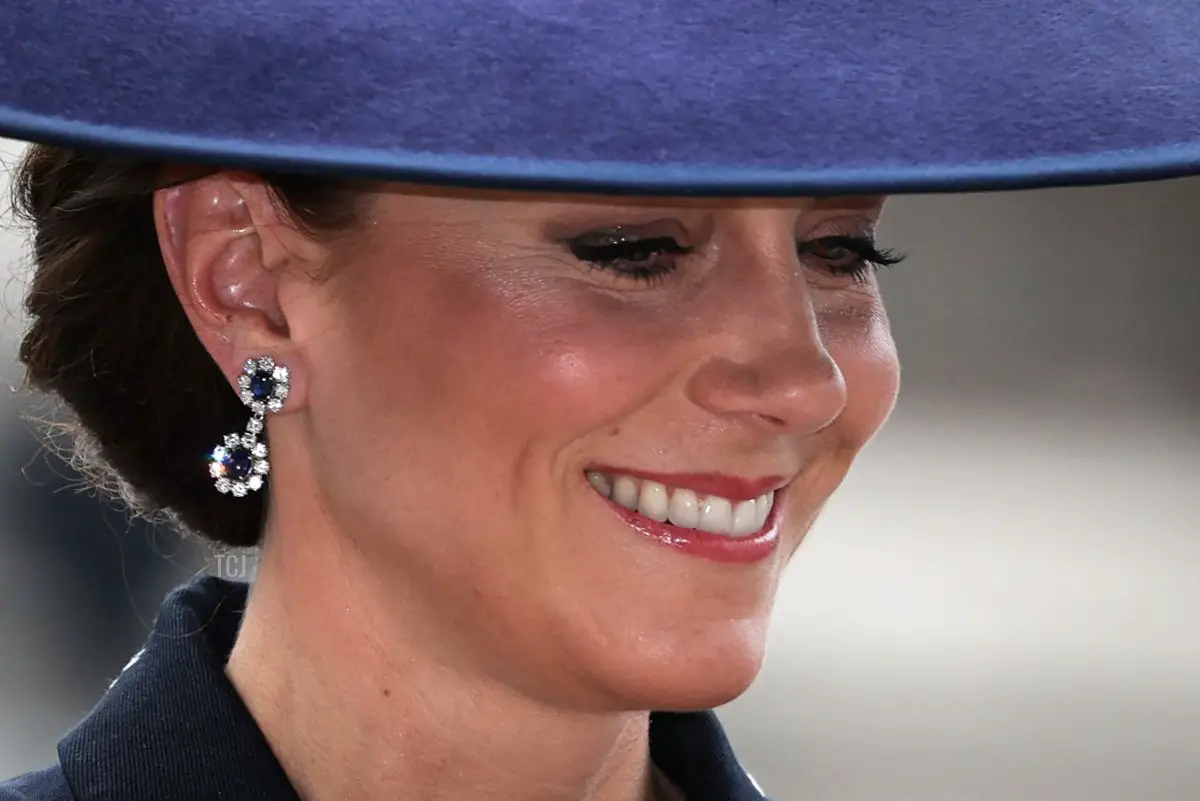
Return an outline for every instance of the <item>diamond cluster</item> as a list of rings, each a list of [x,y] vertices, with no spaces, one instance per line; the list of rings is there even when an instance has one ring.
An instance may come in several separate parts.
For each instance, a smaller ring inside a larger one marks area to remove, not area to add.
[[[255,440],[251,434],[242,435],[230,434],[226,436],[223,444],[214,449],[210,457],[209,473],[215,480],[215,485],[218,491],[243,498],[249,491],[257,491],[263,486],[264,478],[269,472],[268,451],[266,444]]]
[[[241,401],[248,406],[255,415],[261,418],[268,411],[273,413],[281,410],[289,390],[289,375],[287,366],[277,365],[271,357],[248,360],[243,368],[243,373],[238,379]]]
[[[213,450],[209,458],[209,472],[219,492],[239,497],[261,489],[270,470],[267,445],[258,439],[264,428],[265,414],[281,411],[289,390],[289,374],[286,366],[276,365],[271,356],[247,360],[238,381],[239,398],[253,411],[243,434],[226,434],[222,443]]]

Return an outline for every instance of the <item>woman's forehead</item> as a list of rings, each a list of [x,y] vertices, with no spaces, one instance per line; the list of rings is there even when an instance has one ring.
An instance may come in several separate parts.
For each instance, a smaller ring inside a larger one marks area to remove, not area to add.
[[[738,209],[775,209],[800,211],[833,209],[856,210],[874,212],[882,208],[888,197],[881,195],[845,195],[821,197],[699,197],[612,195],[457,188],[392,183],[382,185],[376,189],[377,193],[405,206],[423,201],[434,203],[454,201],[502,206],[514,211],[523,207],[528,213],[536,213],[539,209],[582,210],[656,209],[660,210],[715,211]]]

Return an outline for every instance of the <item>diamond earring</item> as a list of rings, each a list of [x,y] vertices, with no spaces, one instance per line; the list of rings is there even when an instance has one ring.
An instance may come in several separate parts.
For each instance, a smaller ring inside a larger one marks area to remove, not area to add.
[[[270,470],[267,445],[259,440],[266,414],[281,411],[289,390],[289,374],[286,366],[276,364],[270,356],[247,360],[238,381],[240,398],[252,411],[243,434],[232,433],[225,436],[222,444],[215,448],[209,458],[209,472],[219,492],[243,498],[248,492],[260,490]]]

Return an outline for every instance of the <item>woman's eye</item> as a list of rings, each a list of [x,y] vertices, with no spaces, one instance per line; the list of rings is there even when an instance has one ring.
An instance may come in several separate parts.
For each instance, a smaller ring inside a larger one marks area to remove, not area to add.
[[[823,262],[823,269],[836,276],[849,276],[858,281],[864,280],[875,270],[882,267],[894,266],[904,260],[905,256],[886,249],[879,249],[874,240],[868,236],[828,236],[798,243],[797,248],[798,255],[802,258],[810,256]]]
[[[692,251],[671,237],[638,237],[618,231],[609,231],[581,236],[569,241],[568,246],[575,257],[586,264],[620,276],[651,283],[675,271],[678,258]]]
[[[583,263],[618,276],[652,284],[677,270],[679,258],[693,251],[671,236],[642,236],[618,229],[607,231],[591,233],[569,240],[567,244],[573,255]],[[878,248],[871,237],[863,235],[855,236],[838,235],[818,238],[797,243],[797,253],[803,259],[821,261],[821,269],[835,276],[849,276],[858,281],[865,280],[876,268],[898,264],[905,256]]]

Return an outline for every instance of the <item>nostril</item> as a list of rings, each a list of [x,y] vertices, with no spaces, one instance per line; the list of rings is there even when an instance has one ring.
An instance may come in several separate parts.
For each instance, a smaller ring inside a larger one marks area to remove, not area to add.
[[[787,427],[788,424],[786,419],[774,415],[758,412],[756,414],[761,421],[772,427],[782,428]]]

